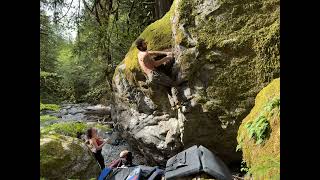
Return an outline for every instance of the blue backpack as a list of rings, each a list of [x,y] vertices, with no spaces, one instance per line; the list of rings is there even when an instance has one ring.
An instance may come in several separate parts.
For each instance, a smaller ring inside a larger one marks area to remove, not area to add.
[[[103,170],[98,178],[98,180],[104,180],[105,178],[106,177],[107,177],[112,170],[111,168],[106,168],[108,167],[104,168]]]

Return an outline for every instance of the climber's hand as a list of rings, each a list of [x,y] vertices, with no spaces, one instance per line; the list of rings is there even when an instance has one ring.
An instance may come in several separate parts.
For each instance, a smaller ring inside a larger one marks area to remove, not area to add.
[[[171,52],[167,52],[166,55],[169,56],[173,57],[173,53]]]

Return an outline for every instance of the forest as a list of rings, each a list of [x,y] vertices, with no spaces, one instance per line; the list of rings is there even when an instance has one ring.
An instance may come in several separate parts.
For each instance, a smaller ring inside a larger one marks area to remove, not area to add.
[[[41,102],[46,103],[55,103],[68,102],[79,103],[83,102],[94,103],[105,102],[110,99],[111,86],[113,73],[116,67],[123,59],[133,41],[136,39],[146,26],[159,19],[166,13],[172,4],[172,0],[163,0],[159,1],[149,0],[142,1],[132,0],[70,0],[66,1],[62,0],[40,0],[40,94]]]
[[[151,178],[151,173],[147,169],[160,173],[161,179],[178,179],[195,180],[199,179],[242,180],[280,180],[280,0],[40,0],[40,179],[96,179],[105,170],[109,170],[110,176],[103,178],[121,180],[131,177],[113,178],[119,174],[140,172],[141,180]],[[113,168],[115,159],[126,164]],[[190,174],[188,168],[199,166],[197,171]],[[124,167],[129,169],[123,171],[118,169]],[[146,66],[147,61],[154,66]]]

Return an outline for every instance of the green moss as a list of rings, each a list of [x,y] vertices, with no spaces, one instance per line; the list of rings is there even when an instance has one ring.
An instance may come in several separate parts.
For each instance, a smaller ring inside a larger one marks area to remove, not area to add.
[[[148,44],[148,50],[162,50],[167,49],[171,47],[173,42],[172,40],[171,19],[173,15],[174,10],[173,6],[172,6],[169,12],[168,12],[160,19],[149,25],[142,33],[139,37],[145,39]],[[134,41],[131,47],[125,57],[123,61],[120,65],[124,63],[126,66],[126,75],[128,80],[130,81],[134,81],[133,73],[137,72],[141,72],[137,57],[138,51],[138,50],[135,45]],[[118,73],[118,68],[116,68],[114,76]]]
[[[255,179],[269,179],[273,180],[280,179],[279,168],[280,170],[280,156],[276,157],[276,158],[268,156],[259,157],[263,160],[260,161],[262,162],[258,164],[254,164],[249,170],[248,173],[255,177]]]
[[[279,179],[280,168],[279,170],[280,162],[280,93],[280,78],[274,80],[267,86],[260,91],[255,100],[255,105],[247,117],[242,122],[239,128],[237,140],[239,145],[238,145],[237,149],[241,148],[243,153],[243,159],[246,163],[249,169],[248,173],[255,179]],[[267,131],[268,128],[271,131]]]
[[[64,136],[57,134],[53,134],[51,135],[43,135],[40,140],[40,176],[50,179],[65,179],[70,178],[83,179],[89,179],[87,175],[95,176],[95,170],[98,171],[98,167],[93,157],[92,156],[92,161],[88,163],[87,159],[81,159],[90,155],[88,149],[83,145],[81,141],[75,138]],[[80,165],[83,167],[75,169],[75,166],[79,165],[79,163],[85,163]],[[87,166],[89,168],[83,168]]]
[[[219,50],[226,53],[230,56],[235,55],[239,56],[248,55],[252,56],[251,59],[255,61],[255,67],[254,72],[259,82],[264,82],[269,81],[279,76],[280,58],[279,54],[280,42],[280,32],[279,28],[280,26],[279,13],[280,9],[278,0],[252,0],[238,1],[234,0],[228,1],[221,1],[219,9],[206,18],[198,18],[198,25],[195,27],[195,17],[198,16],[197,12],[193,12],[193,7],[203,2],[196,2],[184,0],[180,0],[177,8],[180,13],[179,22],[178,24],[183,24],[188,27],[190,34],[198,40],[197,46],[203,57],[206,54],[210,54],[212,50]],[[195,66],[201,65],[200,61],[210,62],[213,58],[199,58]],[[181,37],[177,37],[181,43],[182,42]],[[174,28],[179,30],[179,27]]]
[[[105,132],[110,131],[111,129],[108,125],[94,124],[88,124],[81,122],[61,122],[63,123],[58,123],[47,126],[41,129],[41,133],[42,135],[53,134],[59,134],[67,136],[76,137],[77,137],[77,134],[82,134],[86,133],[86,130],[91,127],[94,127],[101,130]]]
[[[51,120],[55,120],[59,119],[55,116],[47,115],[41,115],[40,117],[40,121],[43,122],[49,121]]]
[[[60,110],[60,106],[55,104],[46,104],[40,103],[40,111],[46,110],[59,111]]]
[[[40,172],[41,176],[48,177],[51,173],[53,168],[54,168],[56,172],[63,172],[65,167],[68,163],[69,162],[71,162],[71,158],[70,154],[66,154],[62,145],[62,141],[61,139],[57,139],[57,137],[56,136],[54,140],[49,139],[53,136],[50,136],[40,140],[40,167]],[[45,140],[50,142],[44,142]]]
[[[76,122],[65,122],[63,123],[58,123],[47,126],[42,129],[41,128],[41,133],[44,134],[56,133],[64,135],[73,137],[77,137],[77,133],[86,133],[84,132],[88,129],[88,125],[84,124],[86,123]]]
[[[109,127],[111,126],[99,124],[97,124],[93,126],[98,129],[99,129],[104,132],[107,132],[113,130]]]

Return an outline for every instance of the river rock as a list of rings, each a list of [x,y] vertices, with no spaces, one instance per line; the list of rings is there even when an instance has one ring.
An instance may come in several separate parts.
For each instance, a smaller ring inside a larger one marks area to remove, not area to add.
[[[133,43],[126,56],[116,69],[113,79],[113,86],[115,102],[111,117],[117,123],[116,127],[122,131],[124,137],[132,144],[147,158],[150,163],[164,165],[167,159],[183,149],[196,144],[205,146],[215,153],[227,163],[241,161],[241,153],[235,151],[237,144],[236,138],[238,129],[242,120],[250,111],[254,104],[254,98],[260,90],[274,79],[280,77],[279,34],[279,0],[247,0],[243,1],[233,0],[228,1],[214,0],[175,0],[169,12],[161,19],[148,26],[140,36],[147,41],[149,50],[162,50],[171,48],[175,55],[175,63],[172,68],[172,72],[165,72],[174,79],[187,82],[180,85],[179,89],[181,105],[177,110],[171,108],[172,99],[166,88],[156,85],[146,85],[146,79],[139,66],[137,58],[138,50]]]
[[[93,156],[89,149],[82,141],[78,139],[60,135],[43,135],[40,140],[40,176],[49,179],[87,179],[94,178],[98,177],[100,170],[99,166]]]

